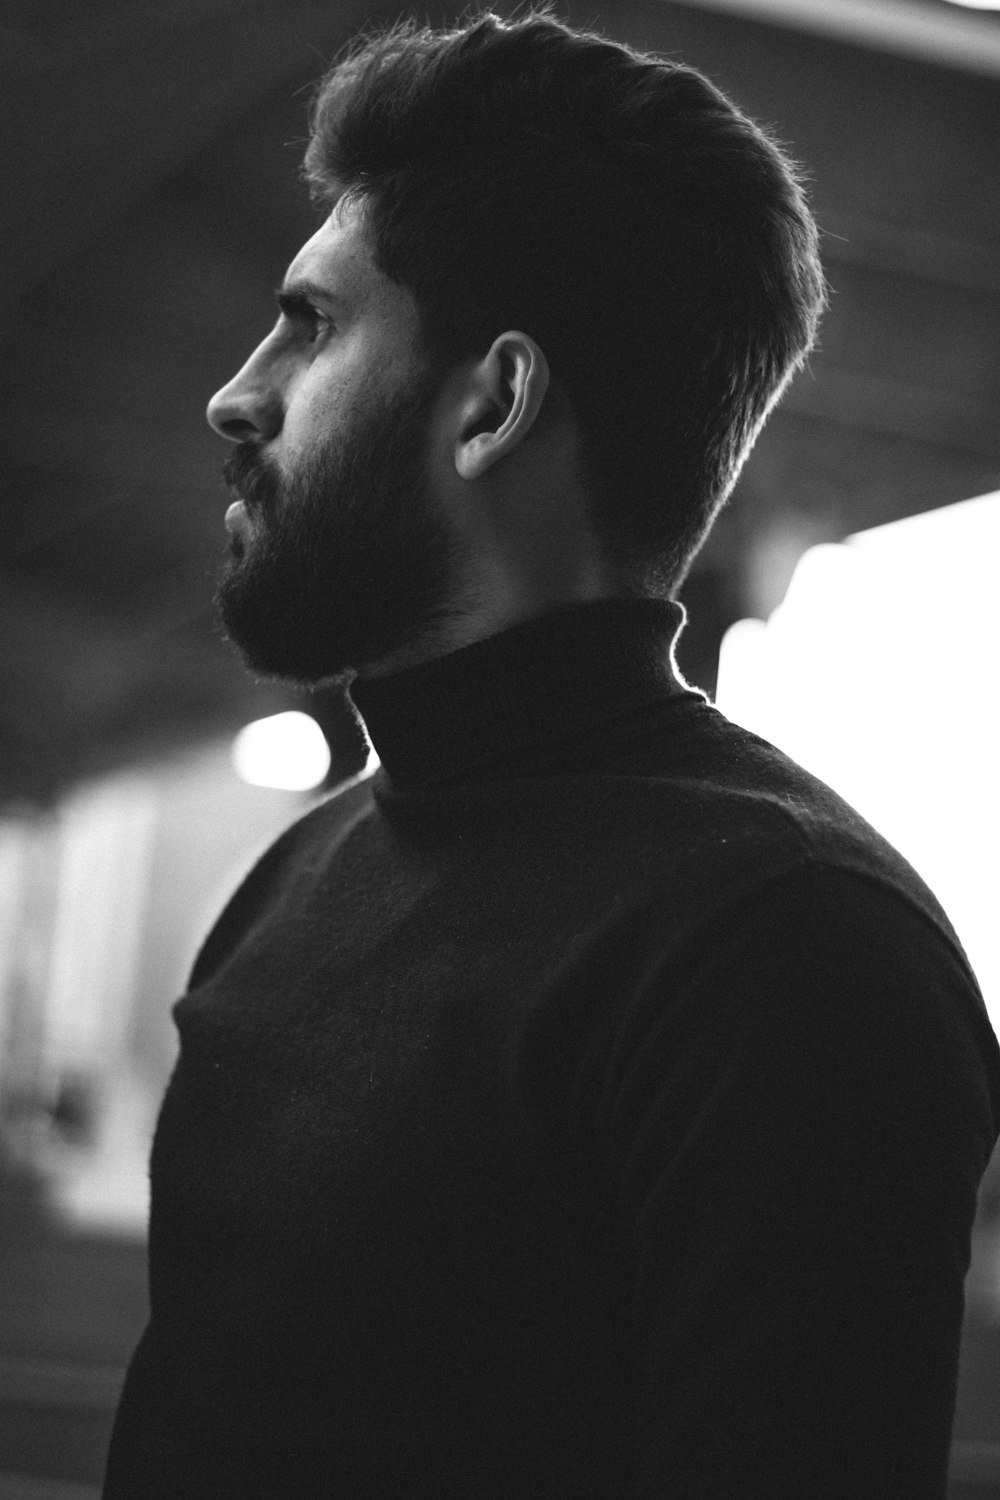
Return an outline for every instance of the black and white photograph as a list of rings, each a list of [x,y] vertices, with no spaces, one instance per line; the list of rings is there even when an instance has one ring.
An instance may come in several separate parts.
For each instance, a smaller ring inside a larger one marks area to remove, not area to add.
[[[1000,0],[0,0],[0,1500],[1000,1500]]]

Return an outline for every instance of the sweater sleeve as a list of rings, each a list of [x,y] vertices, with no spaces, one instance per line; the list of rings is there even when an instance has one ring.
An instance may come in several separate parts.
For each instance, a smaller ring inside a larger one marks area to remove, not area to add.
[[[978,991],[958,953],[921,913],[887,887],[844,870],[805,867],[707,934],[683,962],[651,959],[628,1007],[604,1079],[601,1132],[631,1240],[629,1299],[639,1380],[631,1492],[636,1500],[769,1500],[792,1494],[799,1500],[944,1500],[964,1295],[977,1188],[997,1133],[997,1047]]]

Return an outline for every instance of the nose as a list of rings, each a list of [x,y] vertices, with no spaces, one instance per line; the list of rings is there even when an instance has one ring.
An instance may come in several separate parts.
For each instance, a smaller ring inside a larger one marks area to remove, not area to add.
[[[279,395],[267,377],[267,364],[261,357],[263,344],[230,381],[212,396],[206,410],[207,421],[216,433],[232,442],[265,442],[276,436],[282,426],[282,409]]]

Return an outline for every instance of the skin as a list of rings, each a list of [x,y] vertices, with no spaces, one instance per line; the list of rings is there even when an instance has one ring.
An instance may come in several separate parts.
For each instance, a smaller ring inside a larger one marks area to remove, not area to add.
[[[507,330],[483,354],[456,365],[433,391],[417,487],[449,541],[446,577],[434,585],[443,596],[434,618],[412,624],[404,639],[383,639],[371,651],[355,640],[342,661],[333,640],[330,659],[338,673],[375,677],[424,661],[557,608],[617,593],[587,522],[586,498],[579,475],[577,430],[570,404],[538,344],[523,331]],[[307,304],[289,307],[243,367],[210,401],[206,417],[215,431],[240,447],[240,456],[266,463],[279,491],[272,525],[279,528],[289,487],[324,445],[349,442],[357,432],[378,437],[377,420],[391,420],[393,403],[408,397],[421,372],[417,308],[412,294],[383,275],[373,264],[358,209],[344,202],[297,253],[286,274],[285,288],[307,287]],[[235,567],[261,547],[261,515],[240,501],[226,513]]]

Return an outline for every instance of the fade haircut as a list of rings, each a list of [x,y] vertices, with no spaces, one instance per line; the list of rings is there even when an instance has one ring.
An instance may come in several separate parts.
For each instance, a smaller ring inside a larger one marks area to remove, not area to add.
[[[303,173],[317,205],[328,211],[342,197],[360,210],[375,266],[414,295],[427,368],[442,375],[470,356],[483,355],[501,331],[520,328],[536,339],[569,397],[580,433],[582,474],[593,528],[631,588],[652,593],[674,593],[731,489],[766,417],[812,346],[826,297],[815,223],[805,202],[801,171],[772,138],[697,70],[561,22],[547,0],[516,21],[478,10],[453,29],[422,28],[411,18],[360,32],[319,83],[313,102]]]

